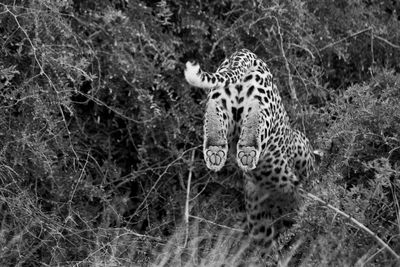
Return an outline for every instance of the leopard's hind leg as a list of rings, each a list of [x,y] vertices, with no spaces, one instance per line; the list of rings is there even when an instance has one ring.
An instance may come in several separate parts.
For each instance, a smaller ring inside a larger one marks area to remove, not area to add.
[[[259,159],[262,150],[261,145],[261,138],[263,123],[263,117],[264,117],[259,101],[255,100],[249,104],[249,108],[244,115],[241,127],[241,131],[238,143],[237,144],[237,153],[236,155],[238,164],[241,169],[246,172],[255,169]]]
[[[294,130],[293,133],[292,155],[293,161],[294,171],[301,181],[308,177],[314,169],[315,157],[308,139],[304,134],[297,130]]]
[[[224,165],[227,159],[228,147],[227,134],[229,125],[226,112],[221,106],[218,100],[213,99],[209,99],[206,110],[204,124],[204,142],[203,149],[204,157],[207,167],[211,170],[215,171],[219,171]]]

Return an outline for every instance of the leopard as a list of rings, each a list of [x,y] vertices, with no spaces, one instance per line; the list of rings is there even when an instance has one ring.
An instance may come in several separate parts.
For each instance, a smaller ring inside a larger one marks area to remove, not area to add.
[[[246,221],[248,234],[252,240],[263,248],[265,253],[269,251],[278,235],[294,223],[294,216],[301,203],[299,189],[303,180],[307,178],[313,170],[314,162],[314,155],[308,138],[300,131],[291,126],[288,115],[286,111],[272,74],[266,63],[250,50],[243,48],[226,57],[214,73],[204,71],[197,62],[190,61],[186,62],[184,73],[185,78],[189,85],[208,90],[205,108],[203,130],[204,134],[203,147],[204,160],[208,169],[216,172],[222,169],[230,155],[236,158],[237,166],[243,171]]]

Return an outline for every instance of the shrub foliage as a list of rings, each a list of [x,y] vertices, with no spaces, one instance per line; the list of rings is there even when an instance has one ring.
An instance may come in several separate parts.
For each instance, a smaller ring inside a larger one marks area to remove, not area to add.
[[[202,121],[206,92],[186,85],[182,74],[185,61],[196,58],[205,69],[213,71],[225,56],[240,48],[246,47],[265,59],[270,66],[294,125],[307,133],[315,147],[326,151],[320,167],[305,188],[351,216],[371,230],[400,255],[400,164],[400,8],[396,1],[352,0],[201,1],[49,0],[19,1],[4,0],[0,5],[0,244],[0,266],[77,265],[81,264],[114,266],[155,262],[161,265],[179,261],[189,264],[213,264],[213,257],[197,261],[203,255],[215,255],[215,265],[232,263],[239,258],[245,261],[254,256],[239,257],[243,252],[237,243],[222,241],[221,236],[237,236],[221,230],[222,225],[234,226],[233,210],[240,209],[243,203],[240,174],[231,163],[218,174],[208,172],[202,158]],[[378,245],[375,239],[325,207],[308,200],[296,226],[286,235],[301,236],[307,245],[287,258],[305,266],[338,266],[361,264],[389,266],[396,263],[396,258]],[[191,245],[183,248],[185,238],[180,233],[186,200],[191,217],[188,224],[197,226],[189,232]],[[223,249],[219,256],[216,247],[228,243],[237,249]],[[154,250],[171,256],[164,259],[154,258]]]

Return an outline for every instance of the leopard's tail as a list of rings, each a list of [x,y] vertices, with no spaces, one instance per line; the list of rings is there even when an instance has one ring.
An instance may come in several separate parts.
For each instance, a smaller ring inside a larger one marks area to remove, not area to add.
[[[186,79],[189,84],[193,86],[202,88],[209,89],[224,85],[227,81],[227,78],[222,75],[218,73],[210,73],[202,71],[199,64],[198,63],[194,63],[187,61],[186,66],[184,73]]]

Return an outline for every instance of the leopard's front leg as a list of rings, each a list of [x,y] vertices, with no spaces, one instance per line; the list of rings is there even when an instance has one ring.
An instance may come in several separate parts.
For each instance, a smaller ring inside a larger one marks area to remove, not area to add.
[[[244,174],[245,180],[245,187],[246,207],[249,235],[254,242],[259,245],[263,253],[268,253],[279,234],[288,228],[295,222],[294,217],[296,211],[300,203],[300,196],[297,191],[298,185],[298,180],[288,167],[287,161],[283,158],[266,157],[262,156],[256,170]]]
[[[239,166],[242,170],[246,172],[255,169],[259,159],[262,150],[261,145],[261,139],[263,123],[263,116],[262,110],[258,101],[251,102],[245,115],[241,127],[241,131],[238,143],[237,144],[237,161]]]
[[[219,171],[224,165],[227,159],[228,147],[227,137],[228,127],[229,124],[227,118],[228,118],[227,114],[223,114],[227,111],[222,109],[218,101],[214,99],[209,99],[207,106],[205,115],[204,128],[204,142],[203,149],[204,157],[207,167],[211,170],[215,171]]]

